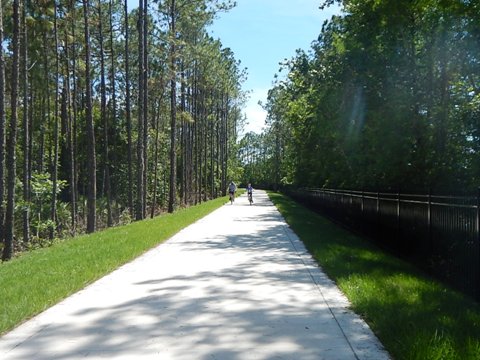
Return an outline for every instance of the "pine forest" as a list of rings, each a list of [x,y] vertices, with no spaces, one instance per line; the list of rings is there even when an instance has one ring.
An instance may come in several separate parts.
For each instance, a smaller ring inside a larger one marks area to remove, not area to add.
[[[163,211],[173,212],[177,208],[225,195],[227,183],[238,167],[235,148],[238,124],[242,119],[240,108],[244,97],[241,87],[245,74],[231,51],[209,35],[207,30],[217,13],[230,10],[234,2],[215,0],[139,0],[137,9],[129,10],[126,0],[2,0],[0,4],[0,95],[0,228],[3,261],[10,259],[15,252],[44,245],[54,240],[153,216]]]

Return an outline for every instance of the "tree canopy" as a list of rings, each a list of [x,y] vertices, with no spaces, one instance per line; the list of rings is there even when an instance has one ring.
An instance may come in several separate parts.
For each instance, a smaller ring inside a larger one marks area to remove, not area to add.
[[[336,187],[366,189],[464,190],[477,188],[480,183],[480,122],[480,6],[477,1],[435,0],[396,1],[392,0],[348,0],[336,2],[343,4],[343,13],[324,24],[321,32],[308,51],[298,50],[295,56],[282,64],[282,71],[269,95],[267,104],[269,129],[262,136],[260,148],[267,156],[261,160],[266,165],[250,180],[261,183],[316,187]],[[325,1],[321,6],[327,6],[335,1]]]

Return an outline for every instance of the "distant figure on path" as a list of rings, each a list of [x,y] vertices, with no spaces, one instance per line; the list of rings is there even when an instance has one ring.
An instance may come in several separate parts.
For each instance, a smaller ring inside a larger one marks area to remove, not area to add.
[[[229,192],[231,204],[235,201],[235,192],[237,188],[236,184],[232,181],[231,181],[229,185]]]
[[[253,203],[253,188],[251,184],[252,183],[248,183],[246,190],[247,190],[247,194],[250,205],[254,204]]]

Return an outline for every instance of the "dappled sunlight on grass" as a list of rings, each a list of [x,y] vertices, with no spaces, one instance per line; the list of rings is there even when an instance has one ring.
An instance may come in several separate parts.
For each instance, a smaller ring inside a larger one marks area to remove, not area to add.
[[[269,194],[289,224],[302,240],[326,273],[334,280],[350,301],[353,309],[365,319],[390,353],[397,359],[479,359],[480,339],[480,305],[468,297],[431,278],[411,265],[384,252],[369,242],[339,227],[322,217],[302,207],[282,195],[273,193]]]

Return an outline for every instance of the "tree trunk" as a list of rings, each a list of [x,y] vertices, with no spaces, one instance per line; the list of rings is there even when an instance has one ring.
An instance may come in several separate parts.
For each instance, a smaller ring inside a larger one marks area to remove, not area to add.
[[[88,177],[87,200],[87,233],[91,233],[95,231],[96,227],[96,169],[95,146],[95,138],[93,118],[92,107],[92,93],[90,67],[90,35],[88,23],[89,13],[90,7],[89,0],[83,0],[85,48],[86,80],[86,126],[87,148],[87,171]]]
[[[171,33],[170,55],[171,57],[171,105],[171,133],[170,156],[170,180],[169,199],[168,212],[172,214],[175,208],[176,196],[176,48],[175,44],[176,38],[176,5],[175,0],[171,0],[170,7],[171,25],[170,23]]]
[[[37,163],[38,164],[36,168],[39,173],[44,173],[44,163],[45,141],[45,124],[49,115],[47,115],[46,99],[47,95],[45,90],[41,95],[42,97],[41,110],[42,114],[42,118],[40,122],[40,132],[39,147]],[[48,87],[48,79],[46,82],[47,89]]]
[[[29,132],[28,139],[28,154],[27,171],[29,175],[29,201],[31,201],[31,180],[33,161],[32,163],[33,153],[33,136],[34,130],[33,132],[34,126],[33,128],[34,120],[34,106],[35,102],[34,89],[31,80],[29,86],[29,108],[31,110],[27,113],[29,114],[28,119],[28,128]],[[30,239],[31,237],[31,225],[30,227]],[[31,209],[30,211],[30,220],[31,218]]]
[[[182,205],[186,205],[186,122],[182,121],[180,128],[180,148],[181,160],[180,183],[180,201]],[[181,61],[180,84],[180,108],[182,115],[185,112],[185,105],[186,97],[185,93],[186,89],[185,84],[185,74],[184,63],[185,62]],[[182,120],[184,117],[183,115]]]
[[[70,163],[69,171],[70,173],[70,194],[71,216],[71,233],[73,237],[76,232],[76,201],[77,197],[76,184],[76,158],[75,154],[76,118],[77,114],[76,103],[76,81],[75,42],[72,42],[72,58],[73,96],[71,96],[70,89],[70,59],[67,52],[66,60],[67,72],[67,95],[68,111],[69,131],[67,135],[69,157]],[[70,12],[75,12],[75,4],[74,0],[70,0]],[[75,40],[75,22],[72,20],[72,36]],[[68,36],[66,36],[66,44],[67,42]],[[75,19],[73,15],[71,19]],[[68,52],[68,46],[66,48]]]
[[[14,230],[15,185],[16,175],[16,163],[15,158],[18,112],[18,94],[19,72],[19,27],[20,23],[19,16],[19,0],[13,0],[13,28],[12,47],[13,51],[12,58],[11,98],[11,110],[9,127],[9,131],[7,139],[7,155],[6,153],[8,174],[7,175],[7,202],[5,222],[5,242],[3,251],[2,260],[10,260],[13,254]]]
[[[216,134],[216,154],[215,158],[216,178],[217,182],[220,181],[221,177],[220,166],[221,161],[220,156],[221,136],[220,132],[221,118],[221,105],[218,105],[217,108]],[[219,192],[220,188],[216,187],[215,197],[219,197]],[[223,99],[223,94],[222,96],[222,101]]]
[[[59,113],[58,109],[59,97],[59,65],[58,42],[58,23],[57,18],[58,14],[57,9],[57,2],[54,0],[54,28],[55,60],[56,64],[55,69],[55,93],[54,128],[54,148],[52,168],[52,185],[51,208],[51,213],[50,217],[52,224],[51,223],[49,238],[53,240],[57,226],[56,210],[58,179],[58,164],[59,142],[59,128],[58,123]]]
[[[194,127],[193,131],[194,141],[193,146],[194,150],[193,154],[194,158],[194,169],[195,199],[194,201],[195,205],[200,202],[200,187],[199,174],[200,170],[199,153],[199,121],[200,117],[199,110],[199,96],[198,75],[197,62],[194,62],[194,68],[193,99],[192,99],[194,119]]]
[[[155,211],[157,199],[157,193],[158,171],[158,161],[159,163],[158,154],[159,151],[158,146],[159,136],[160,128],[159,130],[160,124],[160,117],[161,105],[162,97],[160,97],[159,102],[158,109],[156,115],[155,136],[155,140],[154,147],[155,145],[154,160],[154,169],[153,194],[153,198],[151,208],[151,218],[153,218],[155,214]]]
[[[0,48],[0,243],[4,243],[5,237],[4,225],[5,217],[5,209],[4,205],[5,197],[5,128],[6,124],[5,107],[5,62],[3,48]],[[3,44],[4,33],[3,28],[3,7],[2,0],[0,0],[0,44]]]
[[[66,83],[63,89],[62,94],[61,110],[60,115],[62,123],[62,136],[63,140],[62,145],[62,154],[66,154],[67,162],[65,165],[65,169],[68,173],[69,189],[69,194],[71,206],[71,235],[74,236],[76,229],[76,212],[75,201],[76,197],[75,190],[75,178],[73,148],[73,141],[72,118],[70,106],[70,95],[69,86],[70,82],[68,74],[67,76]]]
[[[109,154],[109,144],[108,140],[109,136],[109,129],[107,113],[106,98],[105,62],[103,30],[102,5],[100,0],[98,2],[98,9],[99,21],[98,23],[100,55],[100,81],[101,103],[101,112],[100,110],[101,122],[103,124],[104,146],[104,176],[105,190],[103,195],[106,195],[107,203],[107,226],[110,227],[113,225],[112,209],[111,204],[110,177]]]
[[[144,173],[143,178],[143,192],[142,209],[143,217],[146,217],[146,209],[148,188],[147,185],[148,163],[147,148],[148,150],[148,38],[147,34],[148,30],[148,1],[144,0],[142,17],[143,21],[143,32],[142,36],[143,48],[143,80],[142,84],[144,88],[143,91],[143,120],[144,124],[143,127],[143,158],[144,164],[143,168]]]
[[[42,110],[43,118],[40,125],[41,129],[40,147],[38,163],[38,168],[40,173],[47,171],[49,171],[48,166],[50,165],[45,166],[45,157],[44,155],[46,151],[46,127],[49,127],[51,122],[50,99],[50,88],[48,56],[47,51],[48,47],[47,34],[45,31],[43,34],[43,67],[45,82],[45,87],[42,96]],[[50,155],[48,159],[50,162]]]
[[[110,145],[114,152],[110,154],[111,159],[109,159],[111,164],[117,164],[118,161],[116,156],[117,150],[117,144],[115,140],[115,134],[117,123],[116,83],[115,76],[116,73],[115,58],[116,55],[114,45],[114,38],[113,15],[113,0],[110,0],[109,5],[110,38],[111,66],[110,73],[111,95],[112,99],[111,104],[111,123],[109,131],[109,135],[112,140]],[[117,191],[116,192],[117,187],[110,188],[111,196],[113,201],[115,202]],[[113,184],[110,182],[110,186]]]
[[[143,113],[144,97],[143,75],[144,67],[143,54],[144,50],[143,33],[143,25],[144,27],[143,17],[144,13],[143,8],[143,0],[139,0],[139,15],[137,23],[138,33],[138,61],[139,65],[138,84],[139,93],[138,96],[138,116],[137,158],[137,193],[136,216],[136,220],[141,220],[145,218],[143,199],[144,201],[144,176],[145,170],[144,155],[144,151],[143,147],[144,143],[143,137],[144,127],[144,111]]]
[[[203,201],[207,201],[208,181],[208,143],[207,139],[208,133],[208,124],[207,101],[207,89],[204,89],[203,100],[203,107],[202,105],[203,113],[203,146],[202,144],[203,152],[203,165],[204,169],[203,180]]]
[[[25,204],[23,208],[23,240],[25,244],[30,241],[30,220],[29,218],[30,214],[29,208],[30,196],[30,186],[29,159],[30,152],[29,149],[30,142],[29,137],[30,130],[29,129],[29,97],[28,93],[29,89],[28,80],[28,57],[27,46],[28,42],[26,20],[26,1],[24,1],[22,9],[22,30],[23,35],[22,48],[23,65],[22,74],[23,98],[23,151],[24,155],[23,170],[23,200]]]
[[[214,183],[215,179],[214,172],[214,123],[212,118],[209,123],[209,143],[210,147],[209,151],[210,171],[210,199],[214,199]],[[216,111],[215,110],[213,104],[212,107],[212,112]]]
[[[226,113],[227,113],[226,109],[228,105],[228,94],[224,94],[222,97],[222,103],[221,126],[221,147],[220,151],[221,163],[221,192],[222,196],[226,196],[227,183],[226,164]]]
[[[227,192],[227,185],[230,180],[228,178],[228,169],[229,149],[229,125],[228,127],[229,119],[228,107],[229,99],[227,94],[226,104],[225,125],[225,137],[224,141],[225,149],[225,161],[224,165],[225,181],[224,185],[225,187],[225,196]]]
[[[127,138],[127,143],[128,151],[127,149],[128,171],[128,205],[131,217],[133,217],[134,213],[133,196],[133,166],[132,162],[133,158],[132,141],[132,134],[131,111],[130,79],[129,60],[129,34],[128,11],[128,0],[125,0],[124,7],[124,12],[125,20],[124,18],[125,34],[125,70],[126,102],[125,106],[126,116]]]

